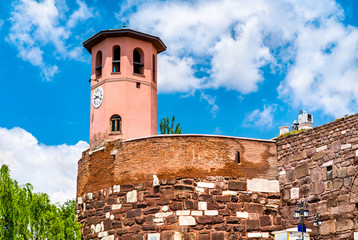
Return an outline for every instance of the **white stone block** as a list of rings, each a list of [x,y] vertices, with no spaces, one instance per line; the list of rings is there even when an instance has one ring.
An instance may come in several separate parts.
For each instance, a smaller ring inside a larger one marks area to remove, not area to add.
[[[107,231],[105,232],[100,232],[98,233],[98,237],[102,238],[103,237],[107,237],[108,236],[108,232]]]
[[[279,182],[278,180],[257,179],[254,178],[255,179],[247,180],[247,189],[248,191],[257,192],[276,193],[280,193]]]
[[[177,210],[176,213],[177,216],[189,216],[190,214],[190,210]]]
[[[87,198],[91,200],[93,197],[93,193],[87,193]]]
[[[322,167],[326,167],[334,165],[333,164],[333,160],[327,162],[323,164],[322,163]]]
[[[83,201],[82,197],[78,197],[77,200],[77,204],[82,204],[83,202]]]
[[[148,236],[148,240],[160,240],[160,233],[149,233]]]
[[[155,175],[153,175],[153,187],[158,186],[160,185],[159,178]]]
[[[138,191],[134,190],[127,193],[127,203],[132,203],[137,202],[137,192]]]
[[[291,188],[290,193],[291,200],[292,199],[299,199],[299,188]]]
[[[101,222],[101,231],[104,231],[104,224],[105,223]]]
[[[233,191],[225,190],[227,191],[223,191],[222,194],[223,195],[237,195],[237,192]]]
[[[120,192],[120,185],[113,185],[113,192],[115,193]]]
[[[86,203],[83,203],[83,211],[86,211]]]
[[[114,215],[112,213],[110,216],[110,220],[114,220]]]
[[[358,232],[354,232],[354,240],[358,240]]]
[[[214,188],[215,187],[214,183],[202,182],[198,182],[197,185],[197,187],[202,188]]]
[[[182,236],[180,232],[175,232],[174,235],[174,240],[182,240]]]
[[[262,233],[262,238],[269,238],[269,233]]]
[[[115,240],[114,235],[111,235],[109,236],[104,237],[100,240],[114,240],[114,238]]]
[[[341,150],[348,149],[346,148],[351,148],[351,144],[343,144],[345,145],[341,145]]]
[[[191,216],[179,216],[179,226],[183,226],[196,225],[195,218]]]
[[[110,218],[110,213],[108,211],[105,216],[107,217],[105,218]]]
[[[195,186],[195,190],[198,192],[202,192],[201,193],[205,192],[205,189],[204,188],[196,187]]]
[[[162,212],[160,213],[156,213],[155,216],[157,218],[162,218],[167,217],[174,214],[172,213],[174,212]]]
[[[211,216],[215,216],[218,215],[218,210],[206,210],[205,213],[205,215]]]
[[[236,216],[239,218],[248,218],[248,212],[236,212]]]
[[[91,233],[95,233],[96,227],[95,225],[91,225],[90,229]]]
[[[358,156],[358,150],[356,150],[356,156]]]
[[[112,205],[112,210],[116,210],[121,209],[122,204],[116,204]]]
[[[342,136],[343,135],[347,133],[346,132],[348,131],[345,130],[341,131]]]
[[[198,202],[198,210],[207,210],[207,202]]]
[[[192,216],[202,216],[203,214],[203,212],[202,211],[192,210],[191,213]]]
[[[110,153],[111,156],[112,154],[112,156],[117,154],[118,152],[118,150],[116,148],[114,151],[113,149]]]
[[[95,230],[96,234],[97,233],[101,231],[101,224],[97,224]]]
[[[164,219],[162,218],[155,218],[154,221],[154,223],[160,223],[164,222]]]
[[[323,151],[327,149],[327,145],[326,145],[316,148],[316,152],[318,152]]]
[[[284,169],[283,169],[279,172],[279,176],[280,174],[281,176],[286,174],[286,170]]]
[[[167,206],[163,206],[162,209],[163,212],[167,212],[169,209],[169,207]]]
[[[251,238],[258,238],[262,237],[262,233],[254,232],[250,232],[252,233],[248,233],[248,237]]]

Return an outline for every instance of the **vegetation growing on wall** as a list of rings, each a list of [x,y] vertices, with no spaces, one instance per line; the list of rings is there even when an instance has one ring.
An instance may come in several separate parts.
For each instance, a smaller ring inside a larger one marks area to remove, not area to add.
[[[2,165],[0,172],[0,239],[70,239],[81,239],[81,234],[80,232],[81,224],[76,221],[75,208],[75,200],[68,201],[62,205],[56,204],[51,204],[48,194],[42,193],[34,193],[32,185],[28,183],[22,186],[10,177],[10,171],[7,165]]]

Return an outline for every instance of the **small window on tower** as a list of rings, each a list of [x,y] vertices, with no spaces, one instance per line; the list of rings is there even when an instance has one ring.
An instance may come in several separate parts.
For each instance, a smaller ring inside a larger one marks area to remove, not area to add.
[[[133,73],[142,74],[144,73],[144,55],[142,50],[138,48],[135,48],[133,52]]]
[[[240,153],[238,150],[236,153],[236,159],[238,164],[241,164]]]
[[[141,86],[140,82],[137,82],[136,84],[136,88],[140,88],[140,84]]]
[[[152,60],[152,66],[153,64],[152,68],[153,66],[152,72],[152,76],[153,82],[156,82],[156,67],[155,56],[153,53]]]
[[[113,115],[111,118],[111,131],[114,132],[121,132],[121,117],[118,115]]]
[[[100,51],[98,51],[96,57],[96,66],[95,64],[96,68],[95,66],[96,78],[97,78],[101,77],[102,73],[102,52]]]
[[[112,62],[113,72],[115,72],[119,73],[120,71],[120,61],[121,51],[119,46],[118,45],[113,47],[113,57]]]

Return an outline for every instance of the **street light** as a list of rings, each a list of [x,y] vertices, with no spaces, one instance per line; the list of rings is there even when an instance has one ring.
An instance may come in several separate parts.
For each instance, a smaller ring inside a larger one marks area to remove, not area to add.
[[[317,228],[317,233],[319,239],[319,225],[320,227],[322,223],[321,219],[321,215],[318,213],[314,215],[314,226],[318,227]]]
[[[304,240],[304,218],[307,217],[309,212],[307,208],[308,206],[308,202],[306,200],[300,199],[301,200],[297,201],[295,213],[295,217],[301,219],[301,226],[302,240]]]

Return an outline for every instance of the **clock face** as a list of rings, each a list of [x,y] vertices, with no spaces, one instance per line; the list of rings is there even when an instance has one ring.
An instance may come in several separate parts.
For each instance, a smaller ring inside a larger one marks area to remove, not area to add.
[[[100,107],[103,100],[103,91],[102,86],[101,88],[100,86],[96,88],[93,94],[92,101],[93,106],[94,108],[98,108]]]

